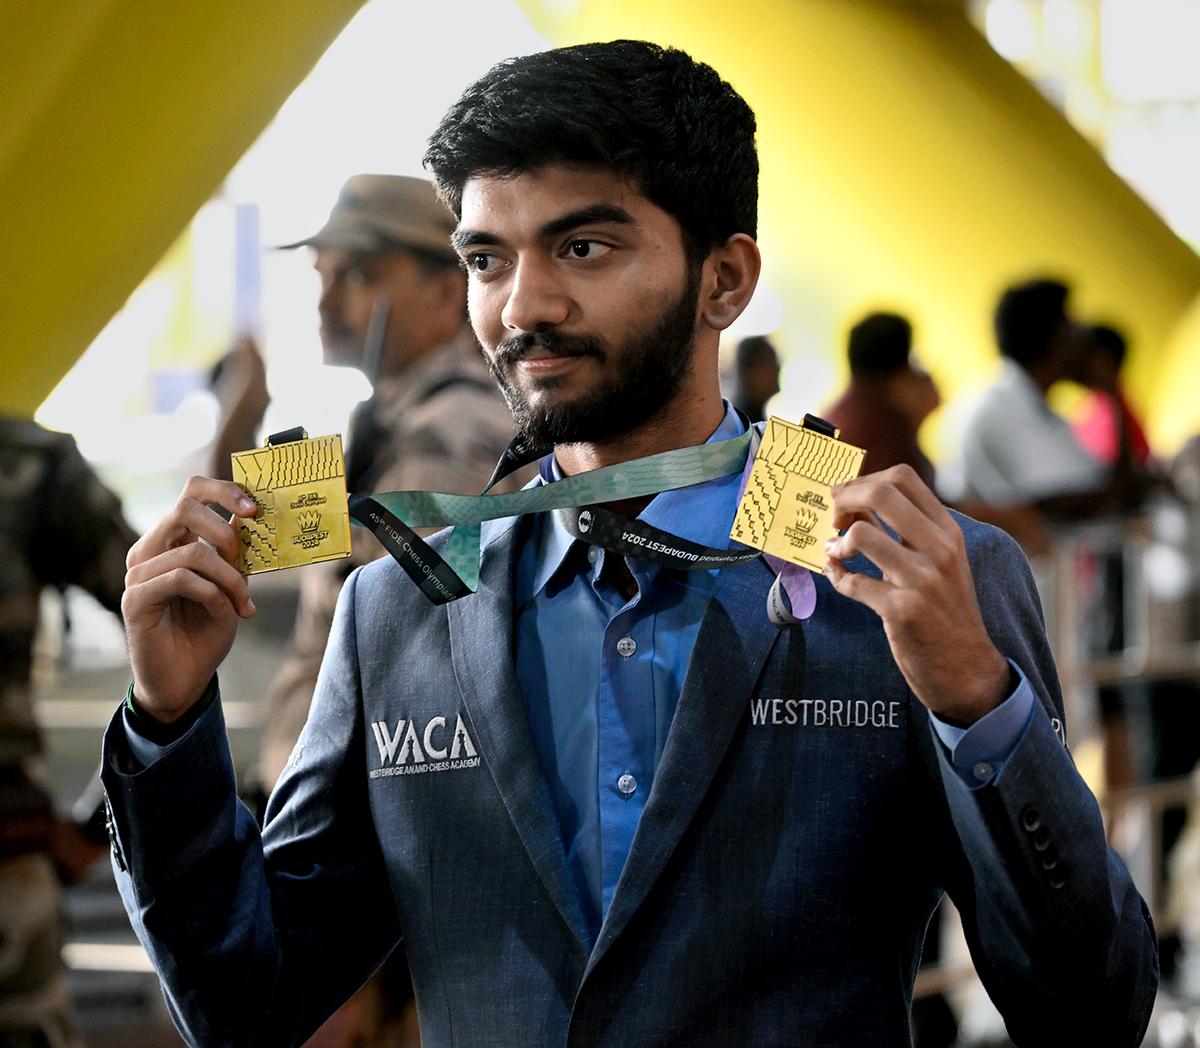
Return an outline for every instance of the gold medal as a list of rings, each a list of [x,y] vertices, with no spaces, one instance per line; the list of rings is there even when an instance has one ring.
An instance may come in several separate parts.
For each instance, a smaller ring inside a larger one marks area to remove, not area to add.
[[[245,575],[342,558],[350,555],[351,547],[344,458],[339,434],[310,438],[301,429],[269,438],[266,446],[232,454],[233,477],[262,508],[255,518],[236,518],[242,547],[237,566]],[[298,438],[276,443],[278,436],[289,436],[295,431]]]
[[[731,529],[732,539],[787,561],[821,572],[827,559],[823,544],[837,533],[833,525],[831,487],[858,476],[865,454],[864,450],[836,439],[836,429],[829,435],[808,426],[801,426],[773,417],[768,422]]]

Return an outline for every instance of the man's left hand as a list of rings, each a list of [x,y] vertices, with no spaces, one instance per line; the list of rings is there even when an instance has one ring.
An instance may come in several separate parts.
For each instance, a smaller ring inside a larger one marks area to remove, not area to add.
[[[900,465],[833,488],[834,525],[845,533],[826,544],[829,560],[825,572],[838,592],[871,608],[881,617],[893,656],[912,692],[944,722],[967,727],[1004,701],[1011,690],[1010,666],[991,641],[984,627],[961,529],[944,506],[909,466]],[[882,580],[847,570],[843,562],[861,554],[874,563],[883,574]]]

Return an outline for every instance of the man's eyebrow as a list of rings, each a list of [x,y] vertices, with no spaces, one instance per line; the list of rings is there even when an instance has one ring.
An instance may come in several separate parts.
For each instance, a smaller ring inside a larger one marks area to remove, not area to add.
[[[636,219],[627,211],[619,206],[608,204],[594,204],[565,214],[542,225],[538,232],[539,239],[552,239],[583,225],[609,223],[625,225],[636,225]],[[478,230],[459,228],[451,236],[452,246],[460,252],[469,246],[495,246],[504,244],[502,238],[494,234]]]
[[[636,225],[636,220],[628,211],[616,205],[608,204],[595,204],[568,213],[545,224],[539,229],[539,237],[543,239],[551,239],[584,225],[605,223],[627,225]]]
[[[480,231],[458,228],[451,234],[451,246],[460,251],[471,245],[498,245],[503,242],[498,236]]]

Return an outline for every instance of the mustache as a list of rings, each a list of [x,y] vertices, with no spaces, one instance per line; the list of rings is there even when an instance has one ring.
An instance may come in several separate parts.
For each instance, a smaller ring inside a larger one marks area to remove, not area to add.
[[[499,343],[494,352],[496,365],[509,366],[514,365],[536,348],[541,348],[555,356],[591,356],[603,362],[605,355],[600,340],[594,336],[561,334],[556,332],[541,332],[514,336]]]

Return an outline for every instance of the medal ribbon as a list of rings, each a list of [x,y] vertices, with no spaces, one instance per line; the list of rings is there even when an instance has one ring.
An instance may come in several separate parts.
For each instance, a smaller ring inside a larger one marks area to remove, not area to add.
[[[574,537],[622,555],[641,557],[678,570],[707,570],[742,563],[764,555],[778,576],[768,601],[768,612],[775,625],[788,625],[812,613],[816,594],[808,571],[748,548],[720,549],[704,546],[604,508],[600,503],[655,495],[741,472],[744,490],[759,439],[758,432],[751,428],[736,438],[678,449],[601,468],[514,492],[489,495],[488,490],[509,474],[540,457],[545,451],[526,447],[519,436],[506,451],[483,495],[475,496],[423,491],[404,491],[349,496],[350,517],[370,529],[431,602],[442,605],[472,593],[478,588],[482,521],[551,510]],[[415,528],[453,526],[441,555],[415,533]]]

